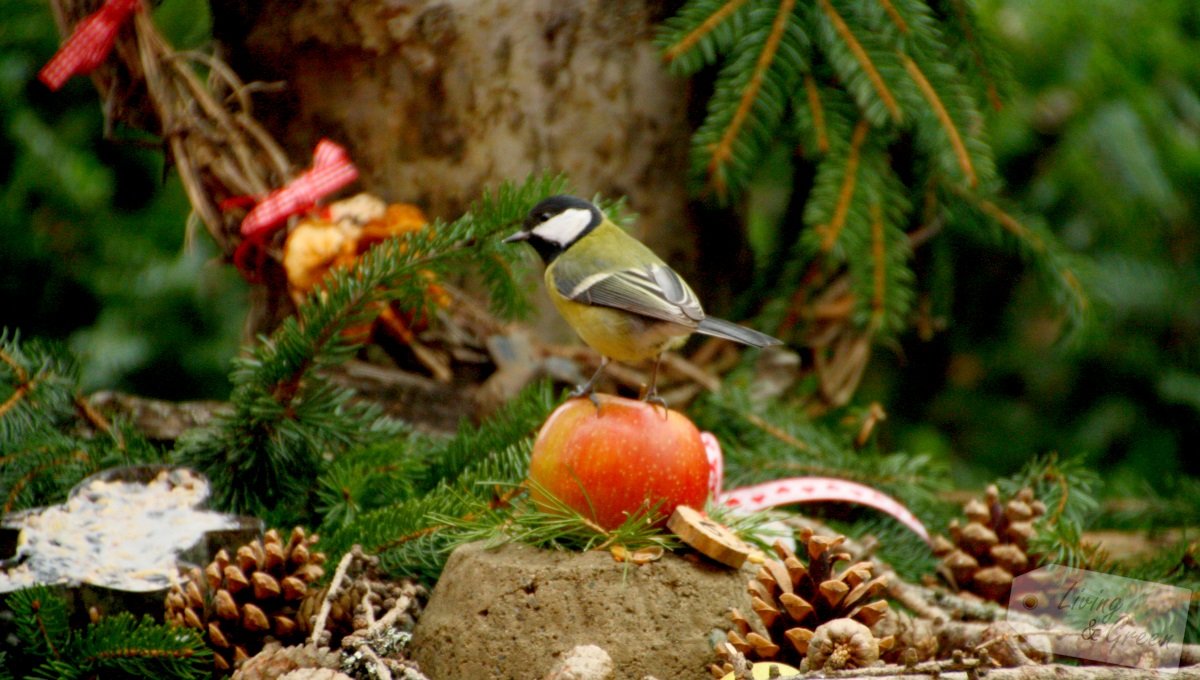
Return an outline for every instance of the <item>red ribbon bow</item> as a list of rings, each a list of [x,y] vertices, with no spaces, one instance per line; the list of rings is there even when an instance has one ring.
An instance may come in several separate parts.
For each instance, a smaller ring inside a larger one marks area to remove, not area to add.
[[[50,90],[57,90],[74,75],[90,73],[103,63],[112,48],[121,27],[134,12],[141,10],[142,6],[141,0],[106,0],[99,10],[80,21],[76,26],[72,34],[53,57],[39,72],[38,77]]]
[[[288,217],[310,210],[322,198],[354,181],[358,176],[358,172],[344,148],[329,140],[323,139],[317,144],[313,158],[313,166],[283,187],[272,192],[248,213],[241,224],[241,234],[247,238],[264,236],[284,222]]]

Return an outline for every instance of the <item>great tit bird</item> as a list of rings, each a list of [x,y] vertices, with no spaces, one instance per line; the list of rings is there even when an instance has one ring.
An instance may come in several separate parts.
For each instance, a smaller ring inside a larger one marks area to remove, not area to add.
[[[690,286],[652,251],[609,220],[594,204],[574,196],[558,195],[543,200],[533,208],[520,231],[503,240],[507,243],[527,241],[546,263],[544,278],[547,291],[559,312],[585,342],[603,356],[599,367],[593,377],[574,391],[573,396],[592,395],[595,383],[612,358],[629,364],[655,358],[654,371],[644,400],[662,402],[656,392],[658,365],[663,352],[681,346],[694,331],[756,347],[783,344],[778,339],[728,321],[706,315]]]

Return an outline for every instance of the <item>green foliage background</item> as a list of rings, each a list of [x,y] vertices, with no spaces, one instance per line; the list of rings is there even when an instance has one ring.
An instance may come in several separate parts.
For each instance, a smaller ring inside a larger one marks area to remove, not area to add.
[[[1011,59],[1012,85],[990,131],[1000,174],[1025,211],[1042,215],[1070,248],[1096,258],[1090,275],[1096,324],[1068,346],[1057,341],[1062,315],[1021,262],[949,234],[914,263],[921,275],[950,277],[952,296],[935,306],[948,328],[929,339],[908,333],[877,354],[859,397],[880,400],[892,414],[882,430],[886,448],[961,458],[951,469],[970,484],[1013,471],[1032,455],[1050,450],[1084,454],[1133,492],[1182,485],[1175,471],[1197,472],[1192,450],[1200,441],[1200,308],[1196,190],[1200,183],[1200,63],[1196,59],[1200,9],[1185,0],[1155,2],[988,0],[979,7],[990,36]],[[113,131],[122,141],[106,141],[94,90],[85,78],[72,80],[60,93],[49,93],[33,78],[60,40],[42,0],[11,0],[0,40],[0,325],[21,329],[23,336],[66,340],[81,359],[83,389],[116,388],[165,398],[226,397],[243,311],[244,288],[230,267],[216,264],[203,234],[185,246],[186,201],[157,149],[131,144],[129,131]],[[209,35],[205,4],[168,0],[156,9],[156,20],[176,46],[195,45]]]
[[[955,282],[946,332],[929,342],[907,337],[895,358],[881,357],[859,397],[880,399],[893,413],[892,433],[908,451],[951,450],[968,459],[978,475],[1010,472],[1035,453],[1054,450],[1086,456],[1086,462],[1105,473],[1107,493],[1153,500],[1163,494],[1195,499],[1195,481],[1179,474],[1200,472],[1195,453],[1200,440],[1200,140],[1200,5],[1184,0],[1158,2],[993,0],[982,3],[981,16],[1011,63],[1013,87],[992,125],[991,137],[1008,192],[1029,212],[1042,215],[1069,248],[1094,258],[1088,274],[1094,324],[1067,345],[1056,341],[1062,321],[1019,261],[954,242],[950,257]]]
[[[61,39],[44,0],[9,0],[0,29],[0,323],[26,336],[66,341],[81,360],[83,389],[117,389],[166,398],[227,397],[229,362],[238,348],[246,290],[231,269],[210,261],[215,251],[202,231],[185,246],[185,222],[190,208],[178,179],[164,168],[164,154],[141,135],[117,128],[107,140],[94,86],[85,78],[74,78],[55,94],[36,81],[36,73],[55,51]],[[170,0],[156,8],[155,19],[175,45],[194,46],[209,38],[207,4]]]

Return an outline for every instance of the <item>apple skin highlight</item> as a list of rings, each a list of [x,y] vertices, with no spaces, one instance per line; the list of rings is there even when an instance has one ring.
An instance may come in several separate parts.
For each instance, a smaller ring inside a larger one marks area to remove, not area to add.
[[[532,498],[542,509],[552,509],[543,492],[548,494],[609,530],[622,524],[628,515],[654,507],[662,522],[681,504],[702,510],[708,494],[709,465],[700,433],[692,422],[681,413],[643,402],[609,395],[596,395],[600,403],[599,409],[587,398],[569,400],[552,413],[538,434],[531,457],[529,477],[533,481]]]

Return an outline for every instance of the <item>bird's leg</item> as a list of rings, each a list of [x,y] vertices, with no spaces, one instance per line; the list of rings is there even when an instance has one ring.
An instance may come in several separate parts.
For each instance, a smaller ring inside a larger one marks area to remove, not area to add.
[[[668,405],[664,399],[658,395],[656,386],[659,367],[662,355],[660,352],[656,357],[649,386],[642,400],[654,404],[662,406],[664,409],[668,409]]]
[[[601,404],[595,395],[594,388],[595,383],[603,373],[610,360],[608,357],[602,356],[600,364],[597,370],[589,380],[583,384],[576,387],[569,395],[570,398],[577,398],[587,395],[598,410]]]

